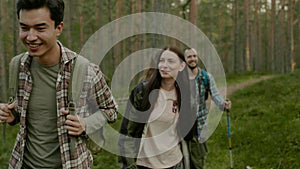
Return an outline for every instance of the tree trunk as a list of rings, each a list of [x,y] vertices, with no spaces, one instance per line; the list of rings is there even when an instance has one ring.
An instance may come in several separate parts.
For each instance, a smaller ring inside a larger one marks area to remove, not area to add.
[[[214,21],[213,23],[214,17],[213,19],[214,15],[213,17],[214,13],[214,9],[213,5],[211,5],[209,11],[209,20],[212,22],[209,22],[208,37],[212,42],[213,40],[213,36],[212,33],[213,35],[213,31]]]
[[[71,31],[72,33],[71,29],[73,21],[73,11],[74,13],[73,8],[73,3],[72,5],[73,0],[68,0],[68,7],[66,11],[66,16],[65,16],[67,24],[69,25],[66,26],[66,30],[67,42],[69,48],[73,48],[72,43],[72,35]]]
[[[272,0],[271,3],[271,24],[270,28],[271,26],[270,35],[270,46],[271,62],[271,68],[272,72],[275,72],[275,12],[276,8],[275,4],[275,0]]]
[[[133,51],[141,50],[142,48],[142,36],[144,35],[137,35],[136,38],[135,45],[136,49]],[[143,12],[142,11],[142,4],[141,0],[136,0],[136,11],[134,12],[139,13]],[[138,22],[140,26],[141,24],[142,26],[143,22],[141,18],[140,17]]]
[[[298,43],[297,47],[298,45],[297,50],[298,48],[297,59],[298,63],[300,63],[300,16],[298,13]],[[299,8],[300,10],[300,1],[298,1],[298,11],[300,11]]]
[[[108,18],[108,22],[110,22],[114,19],[113,16],[114,15],[113,12],[114,12],[113,9],[113,5],[112,7],[113,2],[110,0],[106,0],[106,3],[105,3],[108,13],[107,11]],[[115,70],[116,64],[115,65],[116,60],[114,52],[114,50],[112,50],[111,54],[111,58],[112,59],[108,60],[109,64],[103,65],[102,69],[105,70],[111,68],[111,69]],[[113,35],[108,35],[112,37],[109,38],[113,38],[115,36]],[[110,67],[109,66],[109,65],[113,65]]]
[[[130,54],[133,51],[139,50],[137,48],[137,36],[133,36],[135,37],[130,37],[130,45],[129,43],[130,50]],[[135,72],[134,73],[135,60],[131,59],[129,60],[131,61],[129,66],[130,72],[129,72],[131,77],[133,76]],[[136,6],[137,9],[137,4],[135,3],[139,3],[134,1],[136,0],[131,0],[131,12],[132,14],[137,12],[135,8],[135,4]],[[132,22],[130,26],[133,26],[131,29],[131,31],[135,31],[136,30],[132,30],[136,28],[132,25],[134,25],[135,21],[133,20],[130,21]]]
[[[13,6],[12,4],[13,14],[13,38],[14,36],[13,41],[13,54],[14,56],[18,54],[18,47],[17,43],[19,38],[18,37],[18,31],[19,31],[17,23],[17,18],[15,4],[16,4],[16,0],[13,0]]]
[[[262,69],[262,61],[263,59],[261,53],[261,28],[259,15],[260,11],[260,6],[258,4],[257,0],[254,0],[255,10],[255,15],[256,31],[256,41],[257,39],[256,48],[256,57],[255,55],[256,61],[255,66],[255,71],[261,71]],[[265,59],[265,56],[264,57]]]
[[[83,6],[83,0],[79,0],[79,6],[80,4],[79,9],[79,20],[80,36],[80,47],[82,47],[84,43],[84,29],[83,31],[84,27],[83,22],[84,21],[83,18],[83,9],[82,4]]]
[[[294,57],[294,28],[293,30],[294,24],[294,10],[295,0],[289,0],[289,23],[290,39],[290,61],[291,69],[290,67],[291,72],[294,72],[295,70],[295,65],[296,65]]]
[[[121,48],[121,43],[117,43],[119,44],[116,44],[114,48],[113,59],[114,62],[113,63],[115,68],[119,63],[120,62]],[[122,5],[122,0],[117,0],[116,3],[116,19],[120,18],[121,17]],[[121,29],[117,23],[116,26],[116,33],[118,34]]]
[[[0,85],[0,103],[2,103],[6,101],[7,95],[7,81],[8,83],[7,76],[8,78],[6,71],[6,58],[7,58],[3,41],[3,33],[1,32],[5,32],[3,27],[1,26],[5,25],[4,18],[5,15],[3,7],[5,7],[4,3],[6,2],[4,1],[0,1],[0,37],[0,73],[0,80],[1,78]]]
[[[264,1],[265,11],[266,9],[265,13],[264,24],[264,30],[263,28],[264,32],[264,48],[263,46],[264,52],[264,58],[265,56],[264,64],[265,62],[264,66],[264,70],[270,71],[271,69],[271,59],[269,49],[270,49],[269,36],[270,38],[269,34],[270,30],[268,28],[269,23],[268,21],[269,11],[268,4],[269,4],[268,0],[266,0]]]
[[[245,0],[244,3],[244,10],[245,16],[244,14],[245,20],[245,32],[246,38],[245,36],[246,40],[245,38],[246,43],[245,50],[246,67],[247,72],[248,71],[251,71],[250,60],[250,29],[249,12],[249,5],[248,0]]]
[[[233,70],[235,73],[239,72],[239,66],[238,68],[239,64],[240,66],[237,52],[238,50],[238,35],[239,37],[238,28],[238,5],[237,1],[239,0],[234,0],[233,3],[233,29],[234,27],[233,32],[233,43],[234,41],[233,48]]]
[[[289,64],[288,57],[287,59],[289,50],[288,48],[291,47],[287,44],[289,43],[288,37],[289,35],[288,28],[287,24],[288,24],[286,16],[286,12],[285,8],[286,4],[285,5],[285,0],[280,0],[280,8],[278,12],[278,23],[276,27],[279,30],[276,32],[275,45],[276,43],[275,50],[275,56],[277,68],[279,72],[284,73],[286,72],[286,67],[288,67],[287,64]]]
[[[217,46],[218,46],[223,49],[224,49],[225,43],[225,42],[220,39],[223,39],[224,38],[223,29],[223,27],[219,26],[217,28],[217,33],[219,37],[217,40]],[[217,10],[217,16],[218,16],[217,19],[217,24],[220,25],[225,25],[223,19],[223,18],[219,17],[221,16],[222,16],[222,6],[219,6]],[[228,62],[229,64],[228,60],[228,58],[229,60],[228,55],[226,51],[222,52],[224,53],[223,58],[225,72],[226,72],[230,71],[228,69]]]
[[[196,0],[191,0],[190,3],[190,22],[197,26],[197,18],[198,14],[197,10],[198,12],[197,7]]]

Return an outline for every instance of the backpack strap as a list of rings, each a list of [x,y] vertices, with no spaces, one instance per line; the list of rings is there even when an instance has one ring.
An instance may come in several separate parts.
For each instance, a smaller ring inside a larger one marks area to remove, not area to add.
[[[21,59],[24,54],[20,54],[12,58],[9,65],[9,93],[8,104],[11,104],[16,101],[15,100],[18,87],[18,83],[19,76],[18,76]],[[10,123],[12,125],[19,121],[19,117],[18,112],[13,109],[14,110],[11,110],[13,115],[15,118],[14,122]],[[6,143],[6,123],[3,123],[3,142]]]
[[[203,82],[205,89],[205,100],[209,99],[208,98],[208,94],[210,93],[210,89],[209,78],[208,73],[203,69],[201,69],[201,73],[203,77]]]
[[[71,76],[68,89],[68,99],[69,103],[68,104],[69,114],[71,115],[75,115],[75,104],[79,99],[83,86],[85,75],[86,77],[86,72],[88,68],[89,61],[85,58],[82,56],[78,55],[75,59],[73,65],[72,71],[71,72]],[[76,152],[76,147],[75,143],[76,141],[76,137],[71,136],[70,139],[70,151],[71,155],[74,155]]]
[[[86,72],[88,68],[89,61],[85,58],[82,56],[78,55],[74,61],[73,66],[74,64],[71,74],[70,82],[68,90],[68,96],[69,102],[71,102],[76,103],[79,99],[82,89],[85,76],[86,76]]]
[[[18,83],[19,75],[18,77],[19,70],[21,59],[24,54],[20,54],[12,58],[10,63],[9,66],[9,97],[9,102],[13,102],[16,95],[18,88]],[[13,100],[11,100],[12,98]]]
[[[203,78],[203,82],[205,87],[208,87],[209,83],[209,78],[207,72],[203,69],[201,69],[201,71]]]

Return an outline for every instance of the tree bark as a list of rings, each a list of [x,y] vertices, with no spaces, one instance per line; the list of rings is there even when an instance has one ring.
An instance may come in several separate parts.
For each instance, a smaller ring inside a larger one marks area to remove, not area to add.
[[[245,48],[246,68],[247,71],[251,71],[250,60],[250,30],[249,13],[249,5],[248,0],[245,0],[244,3],[244,9],[245,25],[245,36],[246,34],[245,38],[246,44]]]
[[[256,47],[256,54],[255,59],[256,57],[255,70],[257,71],[261,71],[262,69],[262,62],[263,58],[262,60],[261,49],[261,27],[259,15],[260,13],[260,6],[258,5],[258,1],[256,0],[254,0],[255,10],[255,20],[256,26],[255,24],[256,28],[256,42],[257,40]]]
[[[286,5],[285,0],[280,0],[280,4],[278,14],[278,23],[276,27],[278,31],[276,32],[275,45],[275,56],[277,68],[279,72],[283,73],[287,72],[286,67],[288,67],[289,62],[287,57],[288,57],[289,48],[290,46],[288,45],[289,41],[288,39],[289,33],[288,28],[288,24],[286,12]]]
[[[298,13],[298,19],[297,17],[298,25],[298,32],[297,30],[298,34],[298,46],[297,44],[298,48],[297,46],[298,51],[297,56],[298,54],[297,60],[299,64],[300,62],[300,16]],[[299,13],[300,5],[300,1],[298,1],[298,11]]]
[[[271,3],[271,21],[270,28],[271,26],[270,35],[270,47],[271,63],[271,68],[272,72],[275,72],[275,12],[276,8],[275,4],[275,0],[272,0]]]
[[[238,19],[238,5],[237,1],[239,0],[234,0],[233,3],[233,29],[234,27],[233,32],[233,59],[234,57],[233,62],[233,70],[235,73],[239,72],[239,66],[238,68],[239,64],[240,66],[237,52],[238,50],[238,43],[237,45],[238,39],[238,21],[237,23]]]
[[[295,70],[295,65],[296,65],[294,57],[294,28],[293,30],[294,24],[294,12],[295,12],[294,10],[295,0],[289,0],[289,23],[290,39],[290,61],[291,69],[290,67],[291,72],[294,72]]]
[[[197,25],[197,18],[198,14],[197,10],[198,12],[197,7],[196,0],[191,0],[190,3],[190,22],[194,24],[195,25]]]
[[[269,35],[270,30],[268,28],[269,24],[268,20],[269,12],[270,12],[268,7],[269,3],[268,0],[264,0],[265,11],[264,20],[264,34],[263,32],[264,36],[263,35],[264,43],[264,48],[263,46],[264,51],[263,54],[264,52],[264,57],[265,57],[263,70],[265,70],[270,71],[271,69],[271,64],[268,64],[271,62],[270,51],[269,53],[270,49],[269,37],[270,33]]]
[[[68,47],[72,48],[73,47],[72,44],[72,35],[71,31],[72,33],[71,29],[73,21],[73,12],[75,12],[71,10],[73,10],[73,3],[72,5],[73,0],[68,0],[68,6],[66,12],[66,16],[65,16],[67,23],[66,31],[67,41]]]
[[[83,14],[83,10],[82,3],[83,5],[83,0],[79,0],[79,5],[80,3],[79,10],[79,20],[80,36],[80,47],[82,47],[84,43],[84,32],[83,28],[84,30],[83,19],[84,19]]]
[[[120,61],[121,49],[121,43],[119,43],[115,45],[114,49],[113,58],[113,62],[115,68],[119,63]],[[122,0],[117,0],[116,3],[116,19],[120,18],[121,17],[122,5]],[[116,26],[116,32],[114,32],[118,34],[121,29],[117,23]]]
[[[3,27],[1,26],[5,25],[5,21],[3,16],[5,16],[5,12],[3,8],[4,7],[7,5],[4,5],[5,1],[0,1],[0,37],[0,62],[1,60],[0,69],[0,80],[1,78],[0,85],[0,103],[2,103],[6,101],[7,95],[7,82],[8,84],[7,76],[8,78],[6,71],[6,60],[7,56],[5,50],[4,44],[3,42],[4,38],[3,37],[3,33],[1,32],[5,32]]]
[[[17,22],[16,7],[15,9],[16,0],[13,0],[13,6],[12,4],[13,14],[13,38],[14,36],[13,41],[13,54],[14,56],[18,54],[18,44],[17,46],[18,38],[18,29],[19,31],[18,27]]]

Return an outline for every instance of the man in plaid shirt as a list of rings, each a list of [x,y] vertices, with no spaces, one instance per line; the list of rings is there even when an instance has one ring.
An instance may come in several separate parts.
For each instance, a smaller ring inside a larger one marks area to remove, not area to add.
[[[202,71],[198,66],[198,58],[196,50],[192,48],[187,48],[184,53],[187,65],[190,69],[189,75],[191,88],[192,98],[192,109],[196,114],[197,118],[193,127],[188,135],[188,139],[186,139],[189,151],[190,167],[192,169],[203,169],[206,155],[207,151],[206,143],[201,143],[200,140],[201,132],[207,124],[208,109],[206,107],[206,93],[210,95],[213,102],[222,110],[231,108],[231,100],[225,100],[219,93],[214,80],[213,76],[206,72],[207,80],[207,87],[204,82],[205,76]]]
[[[86,138],[86,134],[95,133],[106,122],[114,122],[117,117],[117,106],[110,90],[105,81],[104,76],[97,65],[88,62],[87,70],[83,79],[83,86],[80,98],[76,104],[75,115],[70,115],[68,108],[69,103],[68,90],[70,87],[72,71],[74,68],[74,62],[78,55],[74,52],[64,47],[57,39],[63,29],[64,4],[63,0],[18,0],[17,5],[17,11],[20,27],[19,32],[20,38],[27,49],[27,52],[22,54],[19,67],[17,96],[14,104],[1,104],[0,108],[0,123],[8,123],[12,125],[20,123],[20,128],[12,154],[9,165],[10,169],[31,168],[91,168],[93,161],[92,156],[85,143]],[[71,147],[70,140],[74,140],[74,148],[73,153]],[[17,114],[12,114],[12,109],[16,110]]]

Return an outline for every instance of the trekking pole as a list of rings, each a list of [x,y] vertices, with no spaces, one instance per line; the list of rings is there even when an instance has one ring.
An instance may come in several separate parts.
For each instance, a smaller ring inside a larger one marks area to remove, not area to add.
[[[229,148],[230,154],[230,168],[233,169],[233,165],[232,152],[231,138],[230,125],[230,114],[229,109],[225,109],[227,116],[227,127],[228,133],[227,131],[228,137]]]

